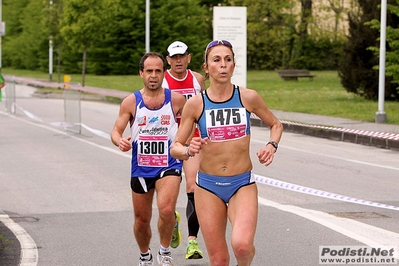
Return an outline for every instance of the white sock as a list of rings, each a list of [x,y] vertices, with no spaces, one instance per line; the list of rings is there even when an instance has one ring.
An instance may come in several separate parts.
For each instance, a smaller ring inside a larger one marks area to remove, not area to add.
[[[170,253],[170,247],[169,246],[166,248],[161,245],[160,246],[160,251],[159,249],[160,254],[163,254]]]
[[[150,260],[151,258],[151,251],[150,249],[145,253],[141,253],[140,251],[140,257],[145,260]]]

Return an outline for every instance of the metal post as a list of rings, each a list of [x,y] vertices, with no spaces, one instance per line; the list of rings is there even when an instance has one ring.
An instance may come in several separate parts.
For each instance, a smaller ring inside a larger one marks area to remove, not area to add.
[[[51,15],[53,2],[54,1],[50,0],[49,5],[50,3],[50,17],[49,21],[50,27],[49,46],[49,80],[52,81],[53,67],[53,44],[51,28],[52,18],[52,13]]]
[[[52,81],[53,67],[53,43],[52,36],[50,36],[49,45],[49,80]]]
[[[0,74],[1,76],[2,64],[2,34],[0,34]],[[0,0],[0,23],[2,23],[2,0]],[[2,91],[0,88],[0,103],[2,100]]]
[[[1,74],[2,64],[2,34],[0,34],[0,72]],[[0,23],[2,23],[2,0],[0,0]]]
[[[146,50],[147,54],[150,50],[150,0],[146,0],[146,35],[145,40]]]
[[[378,111],[376,112],[375,121],[377,123],[384,123],[387,121],[386,114],[384,110],[385,88],[385,72],[386,40],[386,24],[387,0],[381,0],[381,10],[380,43],[380,47],[379,70],[379,82],[378,105]]]

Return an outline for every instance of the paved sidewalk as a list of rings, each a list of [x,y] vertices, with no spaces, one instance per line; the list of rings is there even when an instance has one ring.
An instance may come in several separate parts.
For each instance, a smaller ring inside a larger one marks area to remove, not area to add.
[[[395,150],[399,150],[399,125],[395,125],[376,123],[364,122],[342,118],[337,118],[325,116],[299,113],[288,112],[273,110],[274,114],[281,120],[284,126],[284,132],[290,132],[297,133],[340,141],[343,141],[360,144]],[[251,124],[255,126],[265,126],[256,116],[252,116],[251,120]]]
[[[350,129],[356,129],[360,130],[382,132],[399,134],[399,125],[395,125],[385,124],[378,123],[364,122],[342,118],[337,118],[318,115],[298,113],[287,112],[281,111],[273,111],[280,120],[302,123],[310,125],[320,125]]]

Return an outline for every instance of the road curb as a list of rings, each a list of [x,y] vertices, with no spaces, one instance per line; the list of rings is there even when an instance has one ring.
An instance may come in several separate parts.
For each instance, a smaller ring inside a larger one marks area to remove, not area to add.
[[[6,225],[9,220],[9,216],[0,208],[0,264],[3,266],[11,266],[20,265],[21,253],[21,246],[19,241],[17,237],[13,231]]]
[[[375,132],[371,131],[348,129],[343,128],[326,126],[318,125],[311,125],[282,120],[281,121],[285,132],[297,133],[311,136],[339,141],[347,142],[382,148],[395,150],[399,150],[399,134]],[[250,118],[251,126],[268,127],[264,122],[257,118]]]

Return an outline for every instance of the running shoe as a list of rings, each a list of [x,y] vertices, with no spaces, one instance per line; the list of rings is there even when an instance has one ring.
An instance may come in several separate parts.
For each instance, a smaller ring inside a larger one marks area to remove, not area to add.
[[[203,254],[201,250],[198,247],[198,241],[196,240],[190,240],[188,243],[186,250],[186,254],[185,258],[188,259],[201,259],[203,258]]]
[[[173,233],[172,240],[170,246],[173,248],[177,248],[180,244],[182,240],[182,235],[179,229],[180,217],[180,213],[176,211],[175,210],[176,222],[175,227]]]
[[[169,253],[162,253],[164,254],[158,253],[157,258],[158,262],[160,266],[168,266],[172,265],[173,266],[172,260],[173,262],[173,260],[171,256],[171,255],[170,251]]]
[[[139,266],[152,266],[153,264],[153,259],[152,254],[150,260],[146,260],[141,258],[139,260]]]

